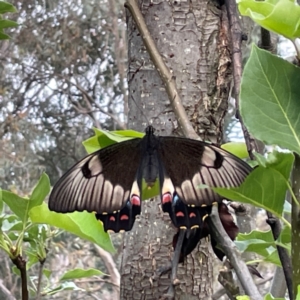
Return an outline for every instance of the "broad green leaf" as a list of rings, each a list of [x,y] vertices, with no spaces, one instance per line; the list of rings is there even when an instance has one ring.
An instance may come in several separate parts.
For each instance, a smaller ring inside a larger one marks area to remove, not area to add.
[[[2,191],[3,200],[9,207],[21,220],[25,224],[28,219],[28,214],[31,208],[41,204],[46,196],[50,190],[50,184],[48,176],[45,174],[43,174],[40,179],[33,191],[33,192],[30,198],[25,197],[21,197],[11,192],[7,191]]]
[[[2,20],[0,20],[0,28],[2,29],[7,28],[14,27],[18,26],[18,23],[15,22],[10,20],[4,19]]]
[[[79,269],[74,269],[65,273],[60,279],[60,281],[66,280],[70,280],[87,277],[95,276],[99,275],[103,275],[104,273],[96,269],[91,268],[86,270],[78,268]]]
[[[94,127],[94,131],[95,135],[92,137],[83,142],[83,144],[85,148],[88,153],[92,153],[102,148],[104,148],[118,142],[122,142],[130,139],[137,138],[141,138],[145,135],[144,134],[133,130],[111,131],[100,130],[95,128]]]
[[[49,210],[47,205],[44,202],[42,205],[32,208],[29,214],[30,218],[34,223],[38,223],[47,224],[60,228],[76,235],[81,238],[85,239],[97,244],[105,250],[110,252],[114,252],[114,249],[108,234],[104,232],[102,224],[96,220],[94,213],[83,212],[65,213],[67,214],[56,213]]]
[[[248,234],[239,234],[235,243],[238,249],[242,252],[246,251],[251,252],[257,253],[263,257],[265,261],[271,262],[281,267],[281,264],[276,248],[272,233],[271,231],[264,232],[255,230]]]
[[[2,193],[3,201],[7,204],[14,214],[16,214],[20,219],[23,223],[27,221],[27,215],[29,208],[30,199],[23,197],[21,197],[11,192],[3,190]]]
[[[242,159],[248,158],[249,156],[247,149],[246,144],[242,142],[229,142],[231,143],[226,143],[222,145],[221,144],[221,149],[222,148],[227,151],[233,154]]]
[[[279,244],[280,243],[283,244],[287,244],[291,243],[291,230],[288,226],[284,226],[277,240]]]
[[[0,40],[3,40],[10,39],[10,36],[6,34],[0,29]]]
[[[47,174],[43,173],[33,191],[30,197],[30,208],[37,206],[42,204],[48,194],[49,194],[50,190],[51,187],[49,178]]]
[[[39,259],[36,252],[31,249],[26,249],[25,251],[27,259],[26,268],[26,270],[28,270],[34,265],[39,262]]]
[[[288,0],[267,0],[263,1],[249,0],[237,0],[239,10],[241,14],[245,16],[249,16],[250,18],[261,26],[269,30],[293,40],[294,39],[300,36],[300,8],[297,2]]]
[[[266,296],[265,294],[264,300],[285,300],[285,298],[274,298],[269,292]]]
[[[9,12],[13,12],[11,13],[17,12],[16,8],[11,4],[3,1],[0,1],[0,14],[8,13]]]
[[[243,234],[239,233],[237,237],[235,242],[238,248],[241,252],[245,252],[245,251],[258,253],[260,255],[264,257],[266,257],[272,253],[274,251],[275,243],[273,236],[271,231],[262,231],[254,230],[249,233],[245,234]]]
[[[274,264],[278,266],[282,266],[281,263],[281,262],[278,255],[277,249],[273,249],[275,250],[269,254],[271,255],[266,256],[264,259],[265,262],[269,262]]]
[[[4,216],[2,219],[2,224],[1,229],[3,232],[14,231],[21,231],[23,228],[23,224],[20,220],[16,215],[7,215],[9,216]]]
[[[300,300],[300,285],[298,285],[297,288],[297,295],[296,300]]]
[[[268,161],[264,162],[265,167],[259,166],[252,171],[245,180],[240,187],[227,189],[228,188],[212,188],[219,194],[224,197],[231,200],[247,203],[263,208],[275,214],[278,218],[282,218],[283,207],[285,200],[286,191],[289,183],[289,176],[294,159],[293,155],[290,153],[285,153],[275,152],[268,156]]]
[[[284,60],[253,45],[250,57],[245,67],[242,79],[240,104],[242,116],[245,124],[251,133],[258,139],[270,145],[275,144],[283,148],[285,148],[300,154],[300,103],[299,99],[300,89],[300,69]]]

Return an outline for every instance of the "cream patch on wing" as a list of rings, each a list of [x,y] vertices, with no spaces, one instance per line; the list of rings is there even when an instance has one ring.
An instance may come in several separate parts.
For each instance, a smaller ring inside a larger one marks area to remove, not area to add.
[[[99,160],[98,155],[94,155],[90,160],[88,164],[88,167],[91,173],[91,176],[95,176],[102,172],[103,168],[102,167],[101,161]]]
[[[213,150],[209,147],[205,146],[205,149],[203,153],[202,160],[201,164],[207,166],[207,167],[211,166],[213,167],[215,163],[216,158],[216,154],[214,150]]]

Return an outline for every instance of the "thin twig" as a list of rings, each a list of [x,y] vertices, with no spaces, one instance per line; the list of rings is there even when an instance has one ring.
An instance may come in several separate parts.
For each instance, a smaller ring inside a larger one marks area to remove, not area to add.
[[[0,279],[0,289],[5,296],[7,300],[16,300],[16,299],[8,289],[4,286],[3,281],[4,280]]]
[[[229,23],[231,37],[232,43],[232,55],[233,67],[234,89],[234,94],[236,106],[236,116],[239,120],[241,124],[242,129],[247,147],[250,159],[254,159],[253,151],[257,148],[255,140],[249,133],[243,122],[242,118],[240,114],[239,103],[240,88],[242,73],[242,52],[241,48],[242,36],[242,32],[237,11],[237,8],[235,0],[225,0],[225,4],[226,6]]]
[[[137,0],[127,0],[124,5],[130,12],[134,20],[142,38],[148,53],[162,80],[165,85],[166,91],[170,100],[171,104],[177,120],[185,137],[199,140],[199,138],[190,122],[182,103],[176,84],[176,80],[164,62],[154,42],[148,29],[142,14],[137,4]]]
[[[43,273],[43,269],[45,261],[45,259],[43,260],[41,260],[39,266],[38,282],[37,283],[37,292],[36,290],[37,295],[36,300],[40,300],[41,298],[41,286]]]
[[[235,271],[239,280],[241,283],[247,295],[251,297],[252,300],[261,300],[262,298],[254,282],[247,266],[243,260],[241,259],[241,255],[237,249],[236,246],[226,233],[220,220],[217,206],[213,205],[211,214],[208,220],[211,231],[211,233],[219,245],[221,245],[223,251],[229,260]]]

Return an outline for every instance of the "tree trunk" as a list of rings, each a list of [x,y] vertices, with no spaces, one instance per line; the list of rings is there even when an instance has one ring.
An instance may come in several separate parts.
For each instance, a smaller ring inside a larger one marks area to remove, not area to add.
[[[166,64],[170,69],[176,79],[176,83],[186,111],[193,126],[202,139],[219,143],[222,138],[222,129],[223,119],[227,109],[231,78],[231,65],[227,34],[227,15],[211,1],[181,1],[138,1],[149,30]],[[155,281],[152,276],[158,268],[167,264],[173,256],[172,239],[176,231],[172,225],[168,215],[162,213],[159,199],[142,202],[142,215],[136,220],[133,230],[125,235],[123,259],[121,269],[121,299],[159,299],[167,290],[170,283],[169,274],[165,275]],[[143,132],[149,119],[160,135],[174,135],[179,134],[178,126],[162,81],[152,63],[134,22],[127,11],[129,64],[128,69],[129,95],[129,127]],[[209,299],[212,293],[212,255],[207,241],[203,240],[179,269],[178,276],[180,283],[176,288],[176,299]]]

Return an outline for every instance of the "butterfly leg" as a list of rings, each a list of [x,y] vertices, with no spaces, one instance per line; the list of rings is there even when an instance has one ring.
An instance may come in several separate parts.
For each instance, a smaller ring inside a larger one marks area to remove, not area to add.
[[[179,284],[179,281],[177,277],[177,271],[180,258],[181,254],[181,251],[185,235],[186,235],[186,230],[184,229],[180,229],[179,232],[179,234],[174,252],[173,257],[171,264],[171,283],[169,287],[168,291],[166,295],[167,297],[174,298],[175,293],[174,288],[175,285]]]

